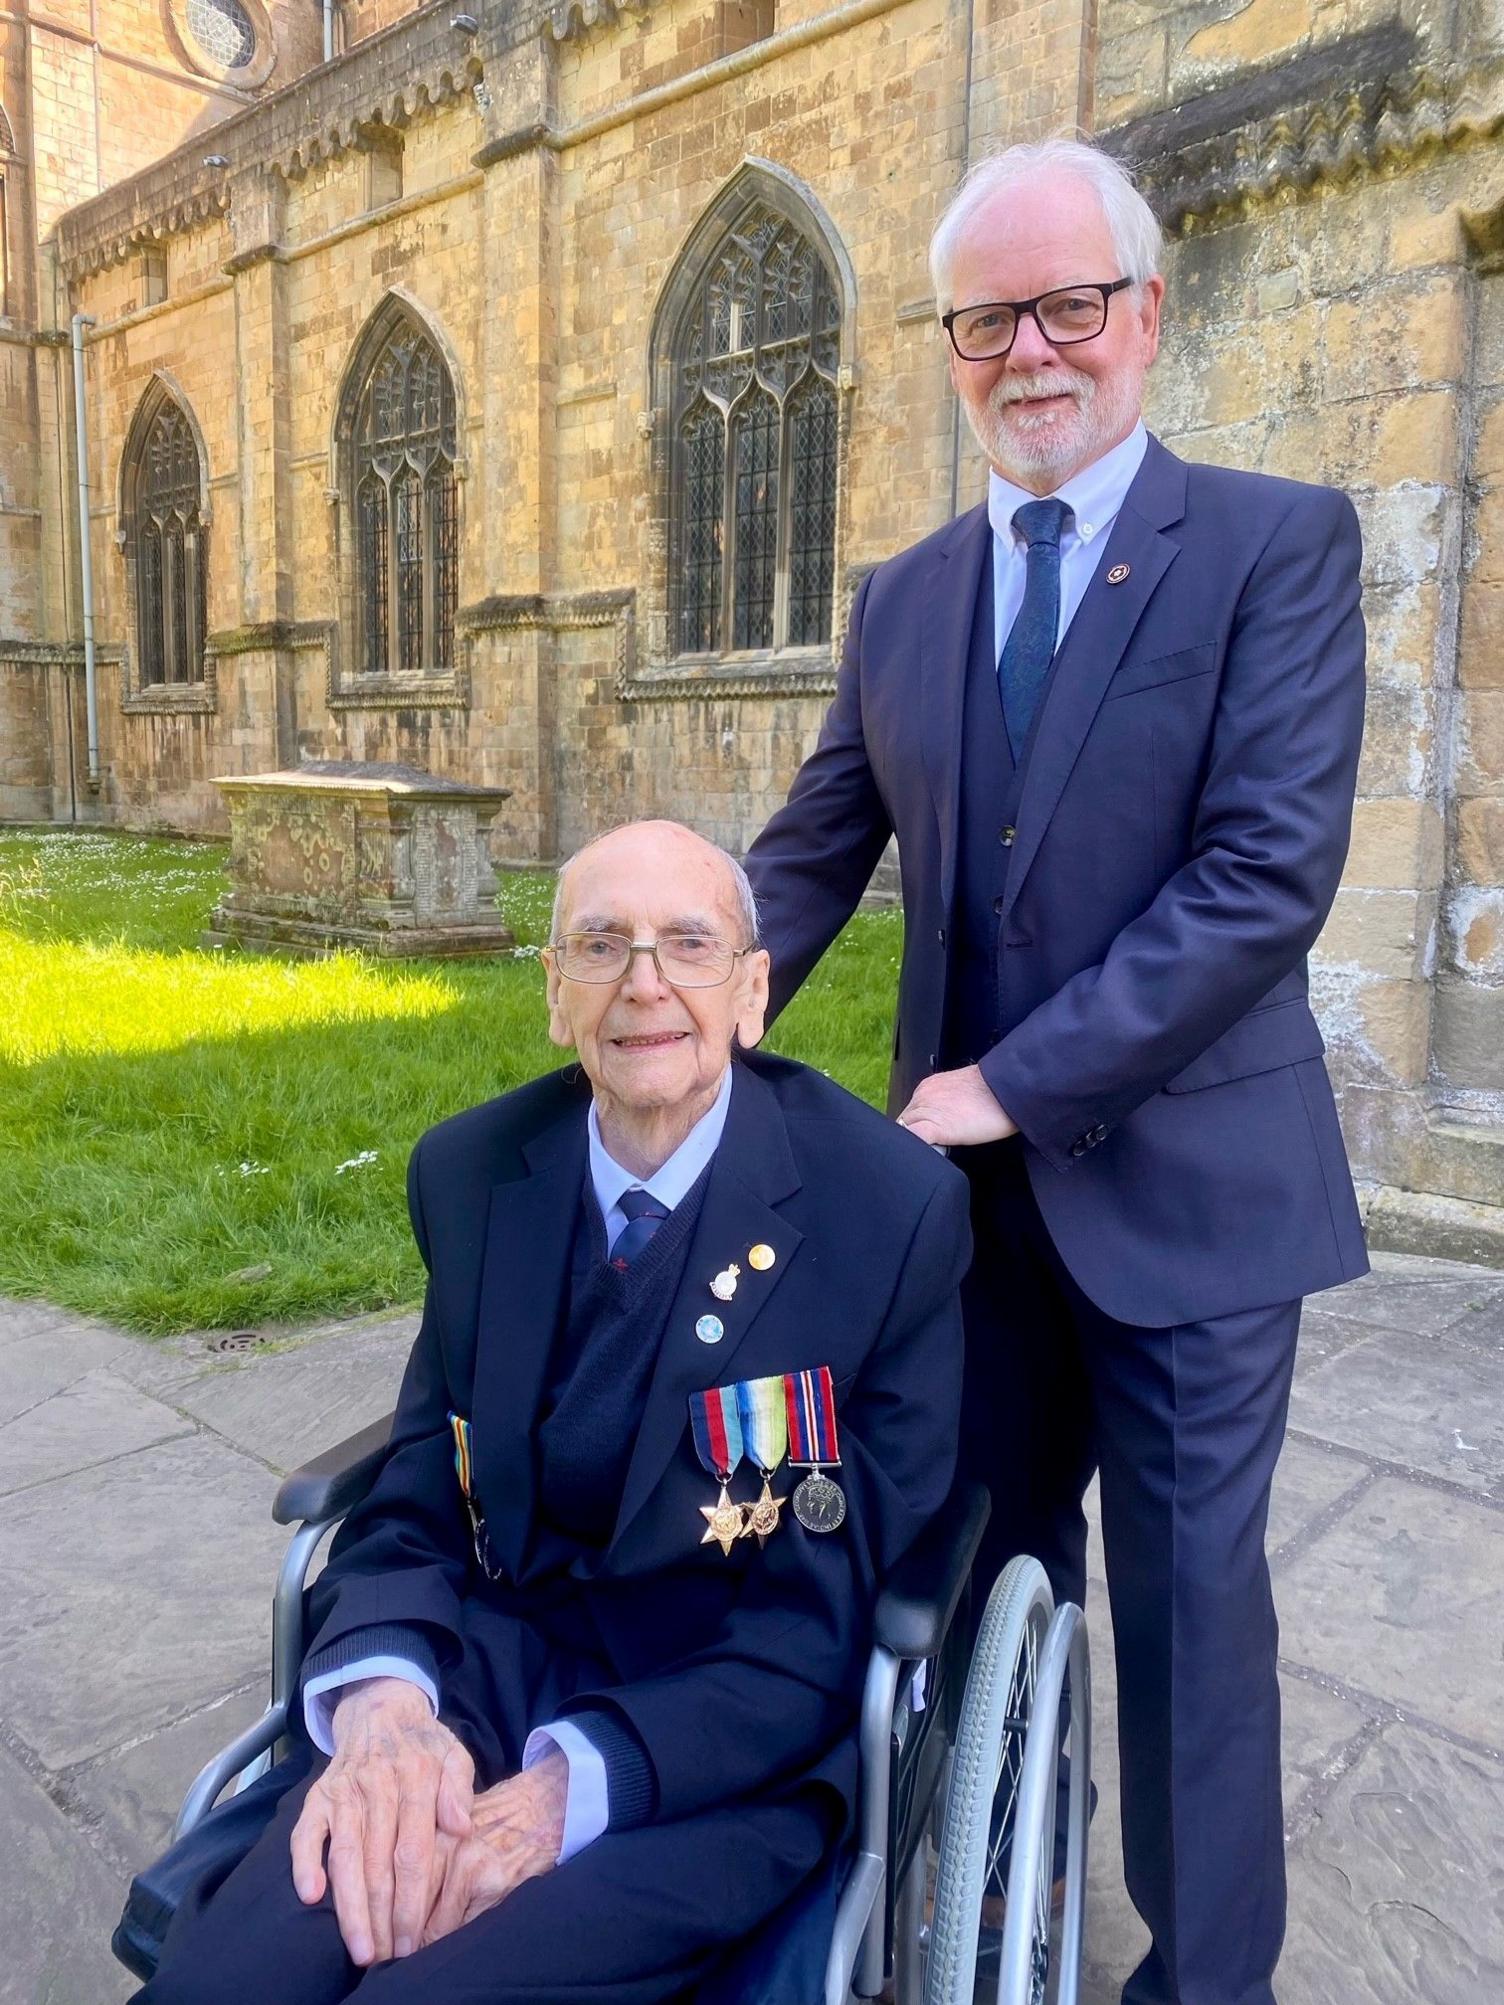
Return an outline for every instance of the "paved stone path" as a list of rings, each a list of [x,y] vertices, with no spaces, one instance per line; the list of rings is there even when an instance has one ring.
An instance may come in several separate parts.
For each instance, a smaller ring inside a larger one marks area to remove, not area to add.
[[[285,1535],[268,1518],[278,1475],[391,1405],[415,1318],[378,1317],[290,1334],[267,1352],[224,1359],[197,1338],[150,1344],[39,1303],[0,1303],[0,1850],[6,1902],[0,2005],[113,2005],[133,1988],[107,1951],[129,1873],[163,1846],[181,1793],[201,1762],[262,1708],[269,1588]],[[1270,1538],[1283,1631],[1291,1928],[1280,1978],[1281,2005],[1495,2005],[1504,1986],[1504,1273],[1381,1255],[1371,1278],[1314,1300],[1305,1320],[1290,1438],[1276,1487]],[[1123,1888],[1118,1850],[1111,1655],[1098,1543],[1091,1610],[1102,1808],[1094,1827],[1085,2005],[1111,2005],[1144,1940]]]

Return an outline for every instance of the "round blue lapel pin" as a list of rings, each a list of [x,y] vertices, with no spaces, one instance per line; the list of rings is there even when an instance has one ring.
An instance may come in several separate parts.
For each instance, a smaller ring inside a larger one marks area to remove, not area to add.
[[[720,1342],[724,1335],[724,1324],[720,1318],[712,1314],[707,1314],[700,1317],[695,1324],[695,1334],[702,1343],[713,1344]]]

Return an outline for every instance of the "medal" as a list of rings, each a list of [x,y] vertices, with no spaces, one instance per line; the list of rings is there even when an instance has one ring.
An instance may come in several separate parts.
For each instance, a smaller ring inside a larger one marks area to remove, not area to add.
[[[707,1527],[699,1543],[718,1542],[726,1555],[744,1531],[744,1507],[731,1501],[727,1487],[744,1454],[742,1429],[735,1386],[713,1388],[691,1395],[689,1402],[692,1431],[697,1454],[702,1466],[719,1482],[720,1492],[716,1504],[698,1507]]]
[[[745,1450],[763,1478],[762,1495],[748,1508],[744,1534],[755,1534],[761,1547],[778,1527],[781,1509],[788,1497],[774,1497],[770,1481],[787,1448],[787,1413],[782,1377],[771,1376],[739,1383],[736,1390]]]
[[[710,1284],[711,1291],[718,1301],[729,1302],[734,1298],[740,1273],[740,1267],[734,1262],[715,1275]]]
[[[471,1527],[473,1545],[477,1563],[488,1580],[497,1581],[503,1577],[503,1570],[492,1562],[484,1518],[475,1499],[473,1480],[472,1430],[470,1421],[452,1410],[448,1418],[454,1442],[454,1461],[463,1499]]]
[[[765,1243],[759,1243],[751,1248],[748,1254],[748,1260],[753,1269],[760,1272],[771,1269],[775,1265],[776,1256],[773,1248]]]
[[[823,1473],[822,1465],[841,1466],[831,1373],[828,1366],[787,1374],[783,1382],[786,1404],[789,1466],[808,1466],[812,1472],[801,1481],[793,1493],[793,1509],[799,1522],[811,1533],[827,1533],[838,1529],[846,1516],[846,1501],[840,1486]]]

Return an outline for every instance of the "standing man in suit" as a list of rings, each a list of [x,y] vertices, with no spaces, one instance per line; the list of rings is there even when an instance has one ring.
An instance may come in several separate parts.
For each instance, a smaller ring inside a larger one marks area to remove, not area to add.
[[[1301,1297],[1366,1271],[1359,1217],[1307,987],[1306,956],[1332,904],[1347,848],[1364,706],[1359,533],[1351,505],[1332,490],[1184,463],[1146,433],[1139,410],[1164,296],[1157,223],[1121,168],[1091,147],[1054,140],[1001,153],[972,172],[936,229],[930,260],[954,389],[991,466],[988,501],[874,571],[856,593],[837,692],[817,747],[749,856],[781,1007],[835,936],[896,832],[906,917],[891,1106],[911,1133],[952,1150],[970,1175],[976,1258],[968,1283],[964,1452],[994,1494],[992,1559],[1034,1551],[1062,1597],[1085,1594],[1084,1491],[1097,1470],[1116,1641],[1125,1858],[1129,1890],[1153,1937],[1123,2005],[1271,2005],[1285,1909],[1275,1617],[1263,1544],[1271,1479],[1284,1431]]]
[[[266,1833],[199,1910],[178,1916],[142,2005],[463,2005],[642,2005],[687,1995],[824,1867],[849,1821],[856,1783],[855,1732],[877,1585],[947,1495],[955,1460],[961,1374],[960,1278],[970,1254],[965,1183],[953,1169],[825,1078],[789,1061],[731,1056],[760,1039],[769,968],[748,883],[735,861],[683,827],[645,822],[593,842],[562,872],[547,962],[551,1035],[580,1062],[443,1123],[420,1140],[409,1169],[409,1208],[431,1282],[381,1475],[342,1530],[312,1596],[313,1646],[302,1670],[303,1757]]]

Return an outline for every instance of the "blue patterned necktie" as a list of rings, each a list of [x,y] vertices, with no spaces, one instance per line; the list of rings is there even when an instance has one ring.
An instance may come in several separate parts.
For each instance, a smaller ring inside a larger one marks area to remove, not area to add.
[[[1071,512],[1067,504],[1052,497],[1025,504],[1018,509],[1011,520],[1027,544],[1025,591],[1021,605],[1003,649],[998,669],[1005,722],[1015,762],[1020,761],[1055,649],[1060,607],[1060,539],[1064,521]]]
[[[611,1264],[621,1270],[627,1269],[651,1240],[670,1214],[669,1209],[641,1187],[632,1187],[622,1194],[617,1204],[629,1221],[617,1238],[611,1252]]]

